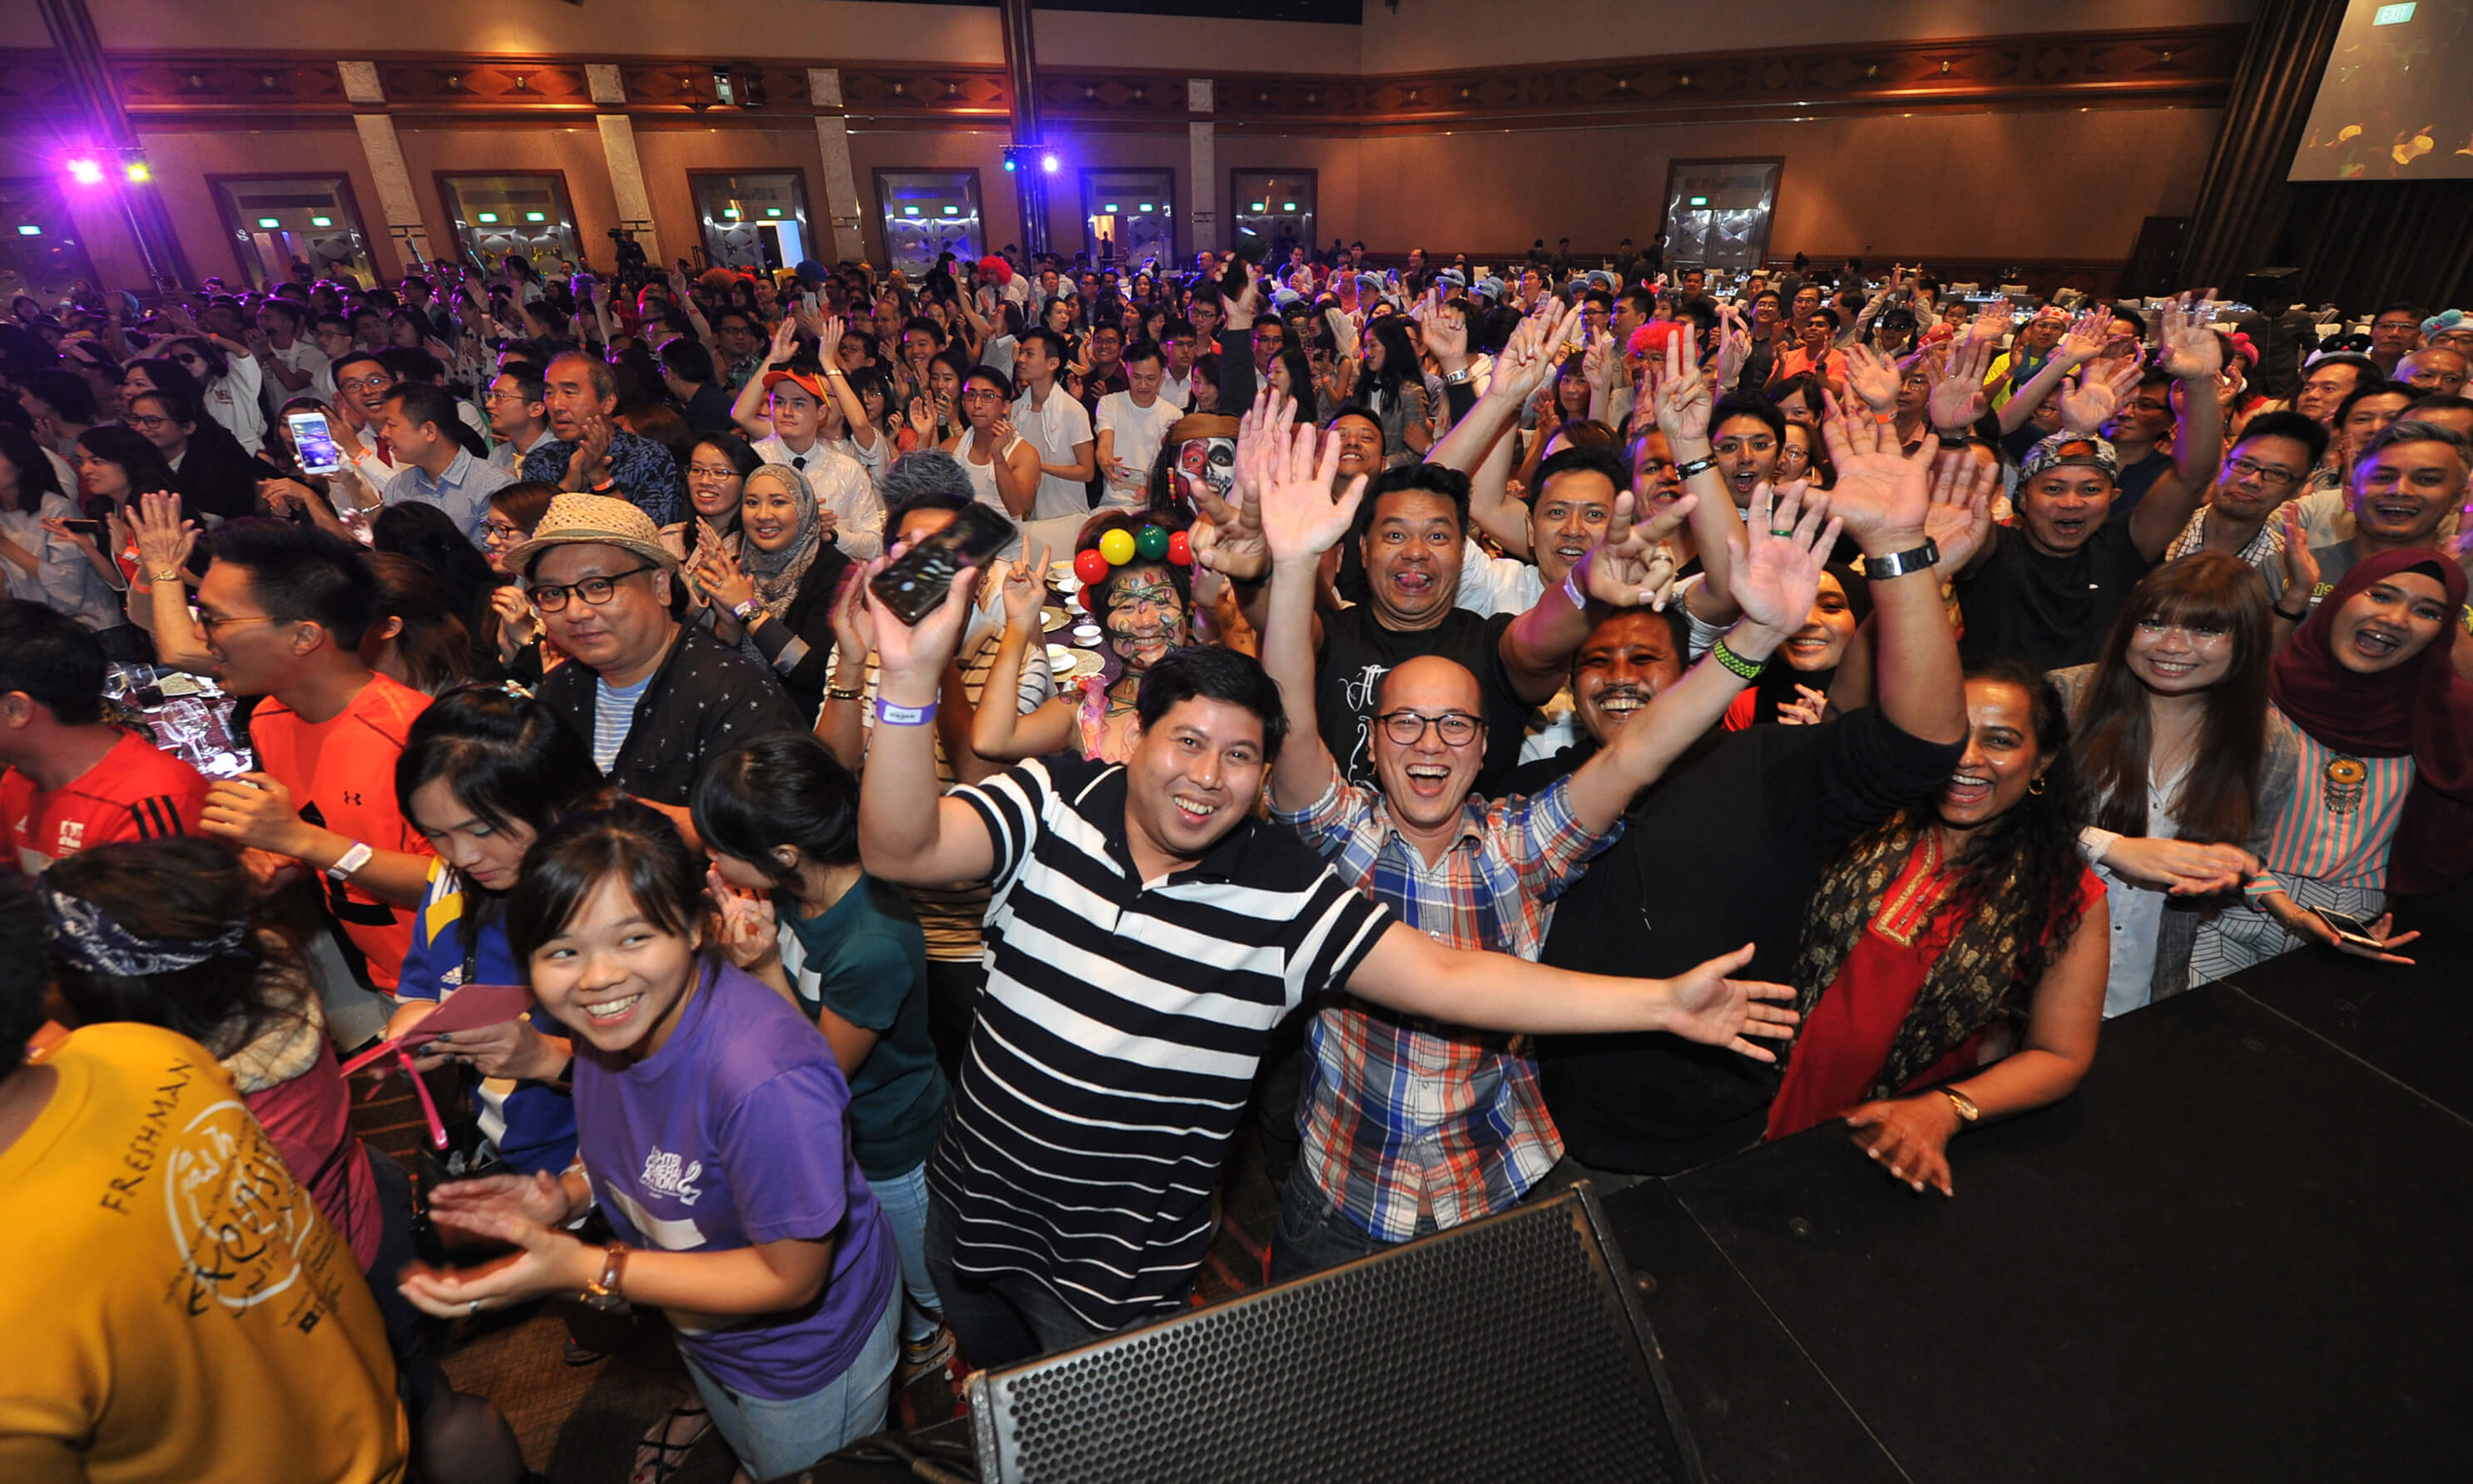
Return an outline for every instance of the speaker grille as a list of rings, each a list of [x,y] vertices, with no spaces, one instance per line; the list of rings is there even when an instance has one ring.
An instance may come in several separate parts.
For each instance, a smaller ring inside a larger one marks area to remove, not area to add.
[[[1553,1480],[1664,1481],[1690,1477],[1668,1420],[1645,1330],[1628,1309],[1585,1206],[1569,1194],[1313,1278],[985,1378],[974,1391],[983,1461],[1001,1461],[990,1476],[1029,1484],[1138,1481]]]

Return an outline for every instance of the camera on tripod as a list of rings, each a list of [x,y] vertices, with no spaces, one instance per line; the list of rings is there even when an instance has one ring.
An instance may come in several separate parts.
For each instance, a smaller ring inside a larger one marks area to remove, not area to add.
[[[649,264],[643,247],[635,240],[636,228],[622,226],[610,228],[607,234],[614,244],[616,275],[624,278],[631,274],[649,275]]]

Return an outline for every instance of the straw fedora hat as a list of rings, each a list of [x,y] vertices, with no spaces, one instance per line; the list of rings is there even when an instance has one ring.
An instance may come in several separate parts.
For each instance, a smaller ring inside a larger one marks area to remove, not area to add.
[[[679,561],[660,540],[658,527],[649,516],[626,498],[567,491],[555,496],[530,538],[511,549],[503,559],[508,568],[529,578],[531,567],[540,556],[555,545],[584,543],[606,544],[628,550],[675,574],[680,570]]]

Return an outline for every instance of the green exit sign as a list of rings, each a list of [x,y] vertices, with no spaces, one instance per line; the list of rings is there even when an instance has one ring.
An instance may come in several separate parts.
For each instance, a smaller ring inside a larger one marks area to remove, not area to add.
[[[2383,26],[2405,23],[2413,19],[2417,6],[2409,0],[2408,3],[2389,4],[2378,7],[2373,15],[2373,26]]]

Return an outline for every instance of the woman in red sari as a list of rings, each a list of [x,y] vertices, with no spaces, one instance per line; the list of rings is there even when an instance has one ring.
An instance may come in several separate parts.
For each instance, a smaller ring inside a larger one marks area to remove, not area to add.
[[[2103,888],[2077,854],[2079,820],[2062,702],[2046,680],[2014,661],[1995,660],[1968,668],[1969,747],[1936,802],[1891,818],[1853,843],[1815,890],[1794,978],[1804,1020],[1767,1126],[1772,1139],[1842,1116],[1869,1156],[1910,1187],[1954,1194],[1945,1149],[1951,1137],[1980,1120],[2020,1113],[2065,1097],[2093,1063],[2109,959]]]

